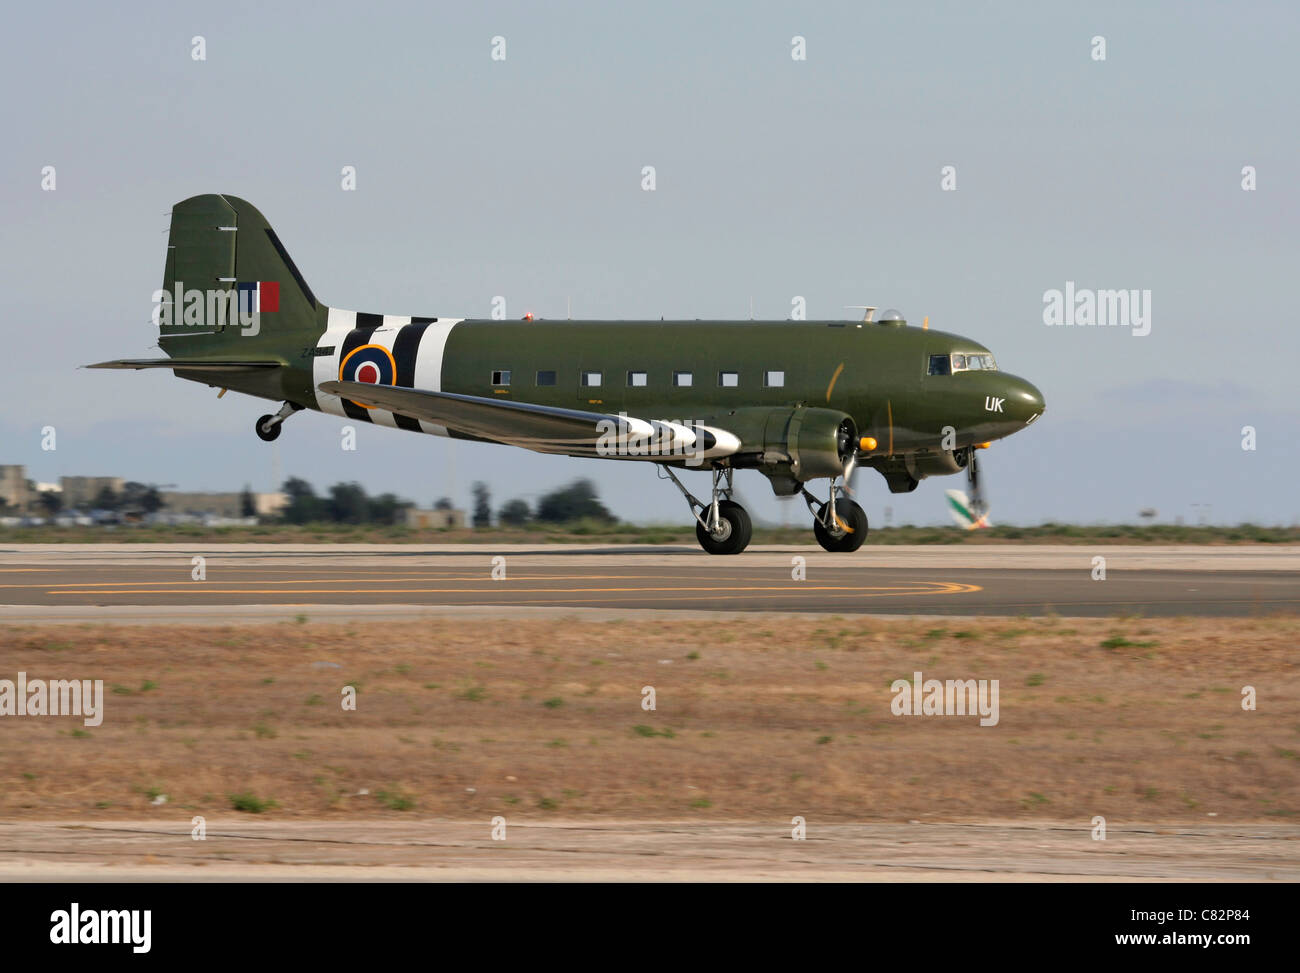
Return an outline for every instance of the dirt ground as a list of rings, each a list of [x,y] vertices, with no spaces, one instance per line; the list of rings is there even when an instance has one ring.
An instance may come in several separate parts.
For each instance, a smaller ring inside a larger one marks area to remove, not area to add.
[[[1193,827],[1109,826],[1103,840],[1087,822],[1034,822],[834,824],[808,818],[802,840],[795,840],[791,821],[718,822],[601,820],[597,823],[553,817],[521,824],[512,818],[498,831],[489,820],[451,821],[406,814],[383,819],[282,820],[229,814],[207,820],[201,840],[196,840],[190,821],[0,822],[0,881],[200,881],[718,881],[1024,882],[1169,881],[1294,882],[1300,878],[1299,834],[1289,825],[1203,823]]]
[[[1300,809],[1300,619],[1131,619],[875,620],[756,615],[745,621],[668,620],[602,621],[569,617],[247,625],[225,627],[72,625],[0,628],[0,677],[104,679],[104,723],[86,728],[78,717],[0,716],[0,821],[157,822],[187,828],[191,815],[262,822],[427,818],[485,822],[497,814],[522,824],[562,820],[774,821],[788,831],[793,815],[819,822],[1018,822],[1163,821],[1182,827],[1249,822],[1292,826]],[[982,728],[976,716],[901,716],[891,713],[892,681],[923,678],[999,680],[999,722]],[[344,686],[356,687],[356,710],[341,708]],[[1257,709],[1242,710],[1245,686],[1257,692]],[[642,708],[650,686],[656,709]]]

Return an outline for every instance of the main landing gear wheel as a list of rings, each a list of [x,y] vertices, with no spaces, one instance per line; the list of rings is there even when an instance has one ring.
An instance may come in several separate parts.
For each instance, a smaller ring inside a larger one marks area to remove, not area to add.
[[[836,519],[832,520],[833,528],[826,528],[820,515],[814,518],[814,534],[819,544],[828,552],[852,552],[860,548],[865,541],[868,531],[868,519],[862,508],[854,501],[842,497],[835,500]],[[823,506],[822,513],[829,513]]]
[[[696,528],[697,538],[701,546],[707,553],[721,555],[738,554],[746,548],[752,538],[752,521],[746,510],[739,504],[730,500],[720,500],[718,504],[718,529],[716,533],[710,531],[701,523],[697,521]]]
[[[255,431],[258,437],[264,441],[271,442],[279,437],[283,422],[290,416],[305,407],[291,402],[285,402],[278,412],[273,415],[262,415],[255,424]]]
[[[752,537],[752,522],[746,510],[731,498],[733,490],[732,481],[734,471],[729,468],[717,467],[712,470],[712,486],[709,503],[705,503],[690,493],[667,464],[657,464],[658,477],[670,479],[686,500],[696,523],[697,539],[705,552],[716,555],[738,554],[746,548]]]
[[[258,437],[264,441],[271,442],[277,439],[281,432],[281,422],[277,421],[271,424],[275,417],[268,414],[260,417],[257,421],[255,427],[255,431]]]

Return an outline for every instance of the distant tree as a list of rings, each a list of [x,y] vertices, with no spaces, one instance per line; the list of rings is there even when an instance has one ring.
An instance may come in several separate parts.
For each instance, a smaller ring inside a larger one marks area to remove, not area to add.
[[[532,512],[530,506],[526,500],[516,498],[509,501],[501,507],[498,513],[498,519],[501,524],[515,527],[524,525],[532,518]]]
[[[246,485],[241,496],[241,516],[245,518],[254,517],[257,515],[257,510],[255,500],[250,488]]]
[[[104,486],[98,492],[92,505],[95,509],[110,510],[116,510],[121,502],[117,493],[110,487]]]
[[[589,480],[581,479],[547,494],[539,500],[535,516],[537,520],[552,523],[563,523],[584,519],[591,519],[613,522],[617,520],[598,499],[594,486]]]
[[[48,516],[52,516],[58,513],[63,507],[63,499],[60,492],[52,490],[39,492],[38,501],[45,510]],[[4,502],[0,499],[0,508]]]
[[[474,483],[472,487],[473,503],[472,525],[476,528],[491,527],[491,519],[490,496],[488,488],[482,481]]]
[[[390,492],[370,499],[368,505],[367,515],[369,522],[388,525],[397,523],[403,511],[413,505],[410,501],[404,500]]]
[[[159,490],[154,486],[150,484],[141,498],[141,505],[146,513],[154,513],[161,509],[166,505]]]
[[[433,509],[438,510],[450,510],[455,508],[451,499],[445,496],[438,499],[433,505]]]
[[[153,513],[162,508],[165,504],[159,492],[155,486],[132,481],[125,483],[119,501],[119,507],[124,509],[139,510],[149,514]]]
[[[360,524],[368,521],[369,509],[369,499],[363,487],[357,482],[335,484],[330,489],[330,496],[326,503],[327,510],[331,520],[341,523]]]
[[[301,478],[291,477],[282,484],[282,492],[286,494],[287,502],[281,514],[287,523],[301,524],[324,520],[326,515],[324,501],[316,495],[311,484]]]

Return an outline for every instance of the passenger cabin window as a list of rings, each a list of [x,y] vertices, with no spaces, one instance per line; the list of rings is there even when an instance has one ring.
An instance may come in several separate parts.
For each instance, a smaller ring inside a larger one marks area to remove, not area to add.
[[[511,370],[494,370],[492,373],[491,384],[494,386],[509,386],[511,382]]]
[[[731,388],[738,387],[739,381],[738,372],[724,371],[718,372],[718,386],[725,388]]]
[[[774,370],[765,371],[764,378],[764,386],[770,388],[780,388],[785,386],[785,378],[784,371]]]
[[[601,386],[603,377],[601,371],[584,371],[582,374],[582,385],[585,387],[597,387]]]
[[[627,385],[630,387],[646,387],[648,378],[647,373],[643,371],[629,371],[627,374]]]
[[[556,370],[539,370],[536,374],[536,385],[540,387],[548,387],[557,385]]]
[[[951,372],[951,361],[950,356],[946,354],[940,355],[930,355],[929,362],[928,374],[933,376],[936,375],[949,375]]]
[[[693,383],[693,373],[689,371],[674,371],[673,376],[673,383],[675,387],[692,387]]]

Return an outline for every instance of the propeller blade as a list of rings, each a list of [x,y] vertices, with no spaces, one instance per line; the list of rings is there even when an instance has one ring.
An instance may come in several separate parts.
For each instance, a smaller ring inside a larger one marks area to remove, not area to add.
[[[971,510],[977,519],[981,519],[987,512],[988,506],[983,494],[978,457],[979,451],[972,447],[969,451],[969,457],[967,467],[967,475],[970,491],[970,502]]]
[[[841,491],[846,495],[856,500],[857,494],[857,476],[861,469],[857,464],[857,454],[846,459],[842,476]]]

